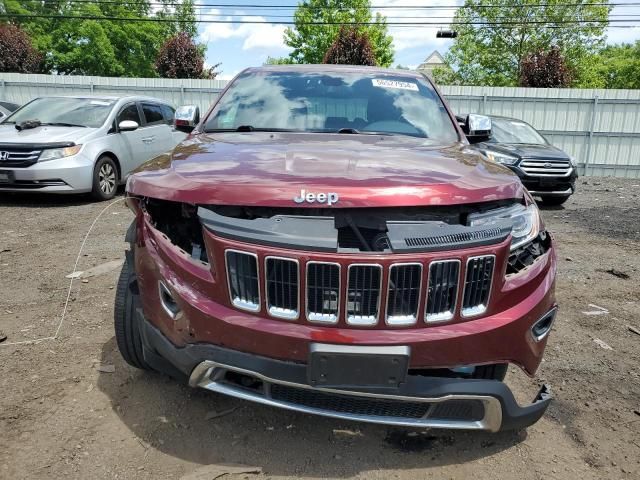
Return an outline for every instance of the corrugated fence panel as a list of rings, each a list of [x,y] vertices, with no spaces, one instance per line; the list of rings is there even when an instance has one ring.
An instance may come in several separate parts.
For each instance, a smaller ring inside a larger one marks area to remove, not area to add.
[[[582,174],[640,178],[640,90],[597,90],[443,86],[441,89],[454,111],[459,114],[478,113],[507,116],[522,119],[540,130],[550,141],[577,159]],[[35,97],[49,95],[125,95],[130,94],[147,95],[164,99],[175,105],[196,104],[205,112],[228,82],[221,80],[191,80],[120,78],[13,74],[1,73],[0,78],[0,99],[23,104]]]

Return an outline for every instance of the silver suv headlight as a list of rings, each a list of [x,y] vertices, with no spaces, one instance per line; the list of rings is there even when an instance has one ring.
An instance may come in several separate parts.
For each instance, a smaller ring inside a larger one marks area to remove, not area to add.
[[[521,204],[495,209],[480,213],[473,213],[468,216],[468,226],[477,226],[490,224],[500,219],[510,219],[512,222],[512,238],[511,251],[531,241],[539,234],[540,226],[539,212],[536,205],[533,203],[527,206]]]
[[[43,150],[41,154],[38,159],[39,162],[54,160],[71,156],[76,155],[81,149],[82,145],[75,145],[70,147],[47,149]]]

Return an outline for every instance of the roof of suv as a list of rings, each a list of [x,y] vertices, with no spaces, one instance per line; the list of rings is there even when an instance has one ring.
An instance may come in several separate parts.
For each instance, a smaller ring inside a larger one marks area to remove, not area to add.
[[[316,73],[329,72],[344,72],[391,75],[408,77],[409,78],[426,78],[422,73],[410,70],[376,67],[352,65],[316,64],[305,64],[303,65],[269,65],[257,67],[251,67],[244,70],[246,72],[274,71],[275,72],[312,72]]]

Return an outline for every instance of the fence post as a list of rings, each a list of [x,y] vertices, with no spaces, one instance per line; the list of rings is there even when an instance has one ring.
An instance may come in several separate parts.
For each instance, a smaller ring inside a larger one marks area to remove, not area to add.
[[[93,96],[94,92],[94,86],[93,82],[90,82],[90,92]]]
[[[592,112],[589,129],[587,140],[587,149],[586,156],[584,164],[584,170],[583,175],[587,177],[588,171],[588,167],[591,162],[591,158],[593,137],[597,112],[598,102],[598,95],[596,94],[593,99],[593,103]]]
[[[5,95],[5,92],[6,84],[4,79],[0,79],[0,98],[7,99],[5,98],[9,98]]]
[[[180,87],[181,99],[180,104],[183,105],[185,104],[185,97],[184,99],[185,93],[185,88],[183,84]]]
[[[487,95],[487,94],[485,93],[487,92],[483,93],[482,109],[482,113],[485,114],[486,114]]]

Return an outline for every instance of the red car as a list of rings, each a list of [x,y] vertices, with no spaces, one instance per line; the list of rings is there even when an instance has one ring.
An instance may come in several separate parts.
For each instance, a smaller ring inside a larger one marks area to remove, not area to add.
[[[126,236],[131,246],[118,285],[115,307],[116,338],[122,355],[132,366],[167,373],[194,386],[262,404],[332,417],[395,425],[496,431],[528,426],[541,418],[552,397],[544,385],[531,405],[520,407],[503,381],[509,362],[533,376],[540,363],[557,308],[554,294],[556,263],[553,242],[540,219],[538,208],[515,174],[468,147],[470,142],[484,141],[490,133],[490,119],[470,114],[462,128],[430,80],[414,72],[363,67],[306,65],[251,68],[237,75],[199,122],[197,108],[177,112],[176,128],[192,131],[189,138],[171,152],[147,163],[127,181],[127,203],[137,216]]]

